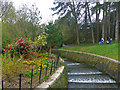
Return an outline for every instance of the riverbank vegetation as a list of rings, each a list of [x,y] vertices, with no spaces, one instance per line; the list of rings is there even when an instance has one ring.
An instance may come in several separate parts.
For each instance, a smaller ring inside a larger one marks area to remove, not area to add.
[[[61,62],[58,63],[58,59],[57,56],[51,53],[51,49],[60,47],[62,43],[62,37],[60,33],[58,32],[56,28],[52,22],[50,22],[46,25],[44,24],[40,24],[40,22],[42,18],[38,9],[36,5],[32,5],[31,8],[28,8],[27,5],[23,5],[21,9],[20,7],[17,11],[13,5],[13,2],[9,1],[0,1],[0,3],[2,6],[2,18],[1,22],[2,28],[2,45],[0,44],[2,47],[0,56],[2,57],[2,72],[3,88],[17,88],[19,87],[19,83],[16,83],[21,79],[17,78],[20,77],[25,80],[22,80],[22,84],[26,83],[30,88],[31,83],[30,78],[30,77],[34,76],[39,77],[37,80],[40,80],[40,70],[42,72],[41,75],[41,77],[42,81],[41,82],[45,80],[52,74],[53,74],[56,69],[61,65]],[[51,69],[51,67],[53,68],[54,66],[54,69]],[[40,85],[40,81],[38,82]],[[20,75],[21,73],[21,77]]]
[[[50,27],[45,29],[49,30],[49,33],[44,32],[46,31],[41,32],[38,36],[34,38],[34,42],[31,38],[16,38],[15,42],[9,44],[2,49],[2,55],[1,53],[2,61],[2,74],[3,84],[4,88],[18,88],[20,84],[16,84],[20,79],[19,80],[15,77],[18,77],[23,78],[22,82],[23,84],[27,84],[29,86],[26,88],[29,88],[32,82],[31,80],[35,80],[31,78],[40,77],[36,80],[38,81],[39,80],[38,84],[39,83],[40,84],[40,78],[42,79],[41,82],[42,82],[48,78],[51,74],[53,74],[58,67],[61,66],[61,62],[57,56],[51,53],[51,49],[60,46],[60,43],[56,43],[49,44],[50,42],[49,38],[51,37],[51,34],[49,34],[51,31]],[[33,87],[36,87],[36,84],[33,84]],[[48,27],[52,25],[52,23],[47,26]],[[58,39],[56,38],[53,42],[57,39],[58,41],[59,37]],[[56,33],[58,32],[53,31]],[[47,41],[48,39],[49,41],[49,42]],[[25,85],[24,85],[25,87],[27,86]],[[52,27],[54,27],[53,25]]]

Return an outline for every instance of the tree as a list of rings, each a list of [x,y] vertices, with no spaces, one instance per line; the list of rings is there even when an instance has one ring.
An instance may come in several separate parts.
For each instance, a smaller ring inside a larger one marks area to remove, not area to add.
[[[54,24],[57,30],[62,34],[63,42],[65,44],[69,44],[76,43],[76,33],[74,29],[75,28],[74,23],[74,18],[70,16],[72,15],[67,14],[65,16],[57,20],[56,20]]]
[[[104,2],[104,7],[103,14],[102,27],[102,38],[105,38],[105,24],[106,16],[105,12],[106,6],[106,2]]]
[[[62,41],[63,42],[61,33],[58,32],[58,31],[52,23],[50,21],[49,25],[45,26],[48,28],[44,31],[48,34],[47,41],[47,45],[49,48],[49,53],[51,56],[51,48],[61,47],[60,46],[62,45]]]
[[[87,10],[88,12],[87,8],[87,4],[89,3],[85,2],[84,9],[85,7],[85,31],[87,28]],[[89,15],[89,14],[88,13],[88,15]]]
[[[79,2],[75,0],[74,1],[64,2],[66,1],[61,2],[57,2],[59,1],[53,3],[57,6],[53,8],[50,8],[54,11],[58,11],[57,12],[53,14],[59,14],[61,18],[63,16],[64,16],[68,13],[74,18],[74,22],[76,33],[76,41],[78,45],[80,44],[79,35],[78,25],[78,21],[80,21],[82,14],[80,13],[82,4],[80,3],[82,2]]]
[[[96,12],[96,25],[97,37],[97,42],[99,42],[99,19],[100,9],[97,9]],[[96,2],[96,6],[100,5],[99,2]]]
[[[102,38],[106,39],[105,40],[105,42],[108,38],[109,36],[110,38],[111,32],[110,34],[111,29],[110,31],[111,26],[110,28],[110,23],[111,17],[110,19],[111,11],[111,7],[113,7],[111,3],[109,2],[104,2],[103,7],[103,18],[102,23],[103,21],[102,32]],[[113,21],[112,23],[114,23]]]
[[[115,41],[117,42],[119,39],[119,2],[116,2],[116,22],[115,35]]]
[[[54,12],[55,11],[57,12],[54,14],[58,14],[60,17],[57,23],[59,24],[55,26],[57,26],[59,27],[58,29],[62,31],[63,38],[66,42],[66,44],[75,44],[74,40],[75,41],[77,41],[76,24],[78,29],[79,39],[80,43],[91,43],[92,40],[92,43],[99,42],[99,41],[102,36],[105,40],[105,41],[107,40],[109,36],[113,38],[114,41],[115,37],[117,37],[120,35],[116,36],[119,33],[117,29],[115,28],[118,28],[118,21],[115,20],[118,20],[116,16],[116,7],[117,5],[113,2],[102,2],[104,3],[98,2],[94,3],[82,2],[78,2],[75,0],[71,0],[68,2],[63,2],[65,1],[58,2],[54,2],[56,3],[56,7],[52,8]],[[102,13],[103,10],[103,16],[100,16]],[[96,14],[96,18],[94,17]],[[79,10],[79,12],[76,11]],[[77,17],[77,19],[74,18]],[[116,31],[114,30],[117,30],[117,33]],[[76,22],[77,20],[77,24]],[[116,32],[116,34],[114,33]],[[74,38],[75,36],[75,40]],[[80,18],[82,19],[79,19]],[[89,28],[90,27],[92,28]],[[74,30],[76,31],[73,31]]]
[[[110,17],[111,7],[110,9],[111,5],[110,6],[111,3],[109,1],[108,6],[108,17],[107,21],[108,25],[108,34],[110,37],[110,30],[111,32],[110,27]]]
[[[18,17],[17,18],[17,22],[16,23],[17,29],[22,29],[24,32],[24,34],[27,38],[29,36],[30,30],[28,30],[32,28],[28,28],[29,26],[28,27],[29,24],[28,19],[29,21],[28,13],[27,15],[29,8],[28,9],[27,5],[23,5],[21,9],[18,11],[17,12]]]
[[[96,34],[97,34],[96,38],[96,42],[99,42],[99,38],[100,28],[99,29],[100,25],[99,19],[101,8],[102,10],[102,4],[101,4],[98,2],[95,3],[97,4],[93,7],[92,8],[91,10],[93,15],[94,11],[96,15],[96,28],[95,26],[96,30]]]
[[[0,8],[1,15],[0,15],[2,26],[2,35],[3,39],[2,37],[2,43],[3,47],[4,47],[15,40],[15,38],[14,38],[17,34],[18,33],[15,29],[14,26],[15,28],[16,19],[17,17],[15,7],[13,6],[13,2],[9,1],[2,0],[4,1],[0,1],[1,10]]]
[[[2,22],[11,24],[15,23],[16,14],[15,9],[13,5],[13,2],[4,1],[0,1],[1,10],[0,8],[1,15],[0,18],[2,18]]]
[[[87,2],[86,5],[87,3],[87,7],[89,19],[91,26],[92,39],[93,45],[95,42],[94,35],[93,26],[90,13],[89,6]]]
[[[23,5],[22,8],[21,8],[18,10],[17,11],[13,5],[13,2],[8,1],[4,0],[5,1],[0,1],[1,11],[0,9],[1,13],[0,18],[1,18],[2,28],[2,37],[4,37],[2,41],[3,47],[4,47],[9,44],[14,42],[16,38],[25,37],[23,38],[28,37],[32,37],[32,39],[33,41],[35,36],[36,37],[39,33],[40,35],[40,22],[42,18],[41,17],[40,12],[36,6],[34,5],[33,4],[31,8],[26,7],[28,6],[27,5]]]
[[[32,8],[28,8],[27,5],[23,5],[23,6],[20,11],[18,11],[19,16],[18,21],[20,25],[22,22],[23,26],[23,29],[25,33],[26,36],[30,35],[32,38],[33,41],[34,39],[37,35],[38,29],[39,31],[40,23],[42,18],[40,14],[40,12],[34,3],[31,7]]]

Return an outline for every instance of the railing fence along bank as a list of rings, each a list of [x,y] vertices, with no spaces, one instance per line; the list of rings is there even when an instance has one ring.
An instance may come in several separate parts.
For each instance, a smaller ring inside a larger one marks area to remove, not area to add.
[[[51,75],[54,71],[55,73],[55,71],[57,68],[58,67],[62,64],[60,63],[59,62],[59,55],[57,55],[57,60],[53,61],[53,59],[51,64],[50,66],[47,62],[47,67],[45,68],[43,68],[43,64],[40,65],[40,69],[38,74],[37,72],[36,76],[34,71],[37,70],[32,68],[30,72],[28,73],[31,74],[27,77],[24,77],[25,73],[27,76],[28,71],[27,71],[23,73],[19,73],[21,74],[8,78],[7,78],[1,81],[2,83],[2,90],[6,89],[7,88],[19,88],[19,90],[21,90],[23,88],[33,88],[37,86],[35,85],[38,85],[44,80],[50,76],[48,75]],[[13,79],[17,81],[14,81],[14,83],[9,82],[14,80],[12,79],[15,78]]]

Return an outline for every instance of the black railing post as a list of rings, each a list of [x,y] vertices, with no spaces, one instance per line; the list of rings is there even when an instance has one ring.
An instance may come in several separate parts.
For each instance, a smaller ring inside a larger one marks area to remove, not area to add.
[[[32,89],[32,83],[33,71],[33,67],[31,70],[31,82],[30,86]]]
[[[57,57],[56,67],[57,67],[59,60],[59,54]]]
[[[54,73],[55,71],[55,67],[56,69],[55,64],[55,60],[54,63]]]
[[[47,74],[48,64],[47,62],[46,72],[45,77]]]
[[[42,63],[40,66],[40,71],[39,80],[39,84],[40,82],[42,70]]]
[[[21,90],[21,74],[19,74],[19,90]]]
[[[3,90],[3,79],[2,81],[2,90]]]
[[[52,72],[53,60],[52,61],[50,72],[50,76]]]

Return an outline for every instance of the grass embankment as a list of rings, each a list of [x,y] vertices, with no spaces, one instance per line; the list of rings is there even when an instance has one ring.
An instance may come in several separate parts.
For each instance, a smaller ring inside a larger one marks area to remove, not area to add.
[[[118,43],[114,43],[110,44],[106,45],[107,44],[102,45],[94,44],[96,45],[90,44],[82,44],[78,46],[64,47],[60,48],[60,50],[71,50],[84,52],[91,53],[104,56],[118,60]]]

